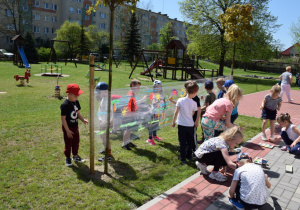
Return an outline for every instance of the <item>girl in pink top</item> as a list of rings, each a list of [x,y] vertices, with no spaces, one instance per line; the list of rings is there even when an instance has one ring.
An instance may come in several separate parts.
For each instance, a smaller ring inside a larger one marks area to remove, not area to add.
[[[242,96],[242,91],[237,85],[233,84],[229,88],[227,93],[224,98],[219,99],[209,106],[206,111],[202,118],[201,122],[203,129],[205,141],[215,136],[214,135],[215,130],[221,131],[225,130],[225,127],[231,128],[233,125],[230,121],[232,111]],[[222,117],[226,114],[226,118]]]

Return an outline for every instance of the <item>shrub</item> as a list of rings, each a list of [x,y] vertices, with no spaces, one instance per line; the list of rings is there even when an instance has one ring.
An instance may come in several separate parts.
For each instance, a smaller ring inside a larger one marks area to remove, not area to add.
[[[38,49],[38,55],[39,61],[48,61],[50,52],[51,49],[49,48],[42,47]]]

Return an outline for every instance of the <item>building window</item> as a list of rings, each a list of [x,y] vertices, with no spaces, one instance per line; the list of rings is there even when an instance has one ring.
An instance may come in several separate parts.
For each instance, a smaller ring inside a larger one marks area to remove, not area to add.
[[[57,5],[56,4],[52,4],[52,10],[56,10],[55,11],[57,10]]]
[[[14,43],[8,35],[7,37],[7,43],[9,44],[13,44]]]
[[[44,33],[47,34],[51,33],[50,32],[49,28],[47,27],[44,28]]]
[[[10,10],[5,9],[6,16],[10,17],[14,16],[12,14],[12,11]]]
[[[23,11],[28,11],[28,6],[23,6]]]
[[[45,16],[44,21],[50,21],[50,16]]]
[[[106,14],[101,12],[100,13],[100,18],[105,19],[106,18]]]
[[[55,16],[52,17],[52,22],[57,22],[57,17]]]
[[[55,28],[52,28],[52,34],[56,33],[55,32]]]
[[[44,9],[49,9],[49,3],[44,2]]]
[[[100,7],[104,8],[105,7],[104,4],[101,4]]]
[[[77,20],[78,25],[81,25],[81,21],[79,20]]]
[[[69,10],[70,13],[74,13],[74,8],[72,7],[70,7]]]
[[[106,25],[105,23],[100,23],[99,27],[101,28],[99,29],[105,29]]]
[[[40,7],[39,1],[34,1],[34,7]]]
[[[77,0],[78,3],[79,1],[79,3],[83,1],[79,0]]]
[[[89,9],[90,5],[86,4],[85,7],[87,9]]]
[[[34,14],[34,20],[40,20],[40,15],[36,14]]]
[[[6,30],[15,30],[15,28],[13,24],[7,24]]]
[[[82,10],[81,9],[77,9],[77,14],[81,14],[82,12]]]
[[[40,33],[40,27],[36,26],[34,26],[34,33]]]
[[[71,18],[69,18],[69,22],[71,23],[75,21]]]
[[[90,19],[89,15],[86,15],[85,18],[85,20],[90,20]]]

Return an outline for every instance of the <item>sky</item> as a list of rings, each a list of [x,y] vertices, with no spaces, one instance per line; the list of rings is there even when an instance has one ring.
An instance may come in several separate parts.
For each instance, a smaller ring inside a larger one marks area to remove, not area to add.
[[[300,6],[300,0],[270,0],[269,6],[269,10],[273,16],[277,16],[278,18],[277,24],[281,25],[279,29],[273,35],[274,39],[279,41],[281,50],[285,50],[294,44],[292,37],[290,34],[290,28],[293,23],[297,23],[300,16],[299,10]],[[183,21],[184,19],[181,14],[179,5],[177,0],[140,0],[140,4],[144,9],[150,9],[155,12],[160,12],[167,15],[172,19],[176,18],[179,20]],[[150,8],[145,8],[145,6],[150,2]]]

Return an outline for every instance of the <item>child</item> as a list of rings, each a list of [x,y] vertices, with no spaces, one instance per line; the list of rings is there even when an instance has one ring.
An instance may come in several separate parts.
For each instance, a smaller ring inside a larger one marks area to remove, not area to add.
[[[107,114],[108,90],[108,84],[104,82],[99,82],[96,86],[95,91],[97,100],[100,101],[98,112],[98,118],[100,122],[100,131],[104,132],[101,135],[100,133],[100,137],[104,146],[105,149],[106,145],[106,139],[107,119]],[[109,141],[108,148],[108,155],[107,160],[110,161],[111,161],[111,146]],[[110,124],[112,124],[113,116],[113,114],[112,116],[113,110],[111,106]],[[105,156],[104,156],[100,158],[97,160],[101,162],[105,160]],[[104,154],[106,152],[104,151],[100,152]]]
[[[208,107],[205,113],[202,118],[201,122],[203,129],[205,140],[207,140],[213,137],[214,137],[215,130],[219,130],[220,131],[225,130],[225,126],[229,127],[230,128],[234,126],[230,121],[231,117],[231,113],[233,109],[239,101],[242,96],[242,90],[236,85],[234,84],[230,86],[230,87],[224,98],[218,99],[212,104]],[[226,113],[226,117],[224,122],[222,119]]]
[[[200,169],[202,174],[208,174],[207,165],[214,165],[213,171],[210,173],[209,177],[218,181],[223,182],[227,180],[227,177],[221,174],[219,170],[221,166],[228,166],[235,169],[237,165],[232,162],[228,154],[228,147],[234,147],[241,143],[243,139],[243,135],[238,126],[233,126],[232,128],[228,129],[222,133],[219,137],[212,138],[206,141],[202,144],[200,146],[195,153],[197,158],[196,165]]]
[[[201,107],[201,114],[203,115],[205,112],[206,108],[210,105],[216,100],[216,96],[212,91],[214,87],[213,82],[209,80],[205,82],[204,86],[207,92],[207,95],[205,97],[204,105],[205,106]]]
[[[172,126],[175,127],[175,121],[178,125],[178,135],[180,146],[180,155],[182,163],[186,163],[186,157],[188,160],[192,160],[192,153],[194,138],[194,126],[195,124],[193,120],[193,116],[195,112],[196,110],[197,112],[197,104],[193,99],[197,94],[199,89],[199,85],[195,82],[191,82],[186,86],[186,90],[187,94],[185,97],[178,99],[175,110],[174,115]]]
[[[298,82],[299,84],[299,79],[300,75],[298,71],[295,76],[296,76],[296,81],[295,86],[298,87],[299,87]]]
[[[271,184],[268,180],[268,176],[264,172],[260,166],[253,163],[251,156],[246,153],[240,153],[237,158],[237,164],[239,168],[235,170],[229,192],[229,201],[238,209],[244,209],[244,207],[247,209],[257,209],[261,207],[266,203],[269,196],[268,188],[270,188]]]
[[[262,110],[262,117],[263,121],[262,126],[262,140],[266,141],[268,139],[265,132],[268,120],[270,120],[271,134],[270,140],[271,142],[274,141],[275,125],[275,121],[277,113],[277,109],[279,112],[282,102],[282,101],[281,97],[279,97],[281,90],[281,88],[278,84],[274,85],[270,91],[271,93],[266,95],[263,101],[262,102],[260,109]]]
[[[231,114],[231,122],[233,125],[234,121],[238,118],[238,109],[237,111],[238,105],[240,103],[237,103],[233,110]],[[232,80],[226,80],[223,86],[225,88],[226,92],[233,83],[234,85],[234,81]]]
[[[293,100],[292,98],[291,100],[290,93],[290,89],[293,81],[293,77],[291,71],[291,66],[287,66],[286,68],[286,72],[282,73],[279,78],[280,78],[281,82],[281,90],[280,97],[282,98],[283,93],[285,92],[287,96],[288,100],[288,102],[292,102]]]
[[[192,98],[197,104],[197,112],[196,110],[193,116],[194,126],[194,142],[192,151],[194,152],[196,151],[197,143],[197,128],[199,125],[199,121],[201,114],[200,98],[197,95],[193,98]],[[187,80],[184,85],[186,91],[188,84],[195,82],[191,80]],[[169,99],[173,104],[176,104],[176,101],[173,100],[172,96],[170,96]]]
[[[79,144],[80,139],[79,135],[78,122],[78,117],[84,124],[88,124],[88,120],[84,119],[81,114],[79,110],[81,109],[80,104],[78,100],[79,95],[83,93],[84,93],[79,87],[77,84],[69,84],[67,87],[67,99],[62,103],[60,108],[61,110],[62,129],[64,137],[65,147],[64,153],[66,157],[66,166],[72,166],[72,162],[70,157],[71,155],[71,151],[72,149],[73,156],[73,160],[79,162],[84,162],[84,158],[83,160],[78,154]]]
[[[285,151],[289,150],[290,153],[293,154],[297,155],[300,154],[300,131],[298,127],[292,123],[290,119],[290,115],[287,113],[282,113],[277,117],[277,121],[282,128],[281,135],[282,138],[286,145],[281,148],[281,150]]]
[[[162,90],[162,85],[160,80],[155,80],[153,84],[153,92],[150,96],[150,99],[152,103],[151,112],[151,118],[154,123],[150,124],[149,131],[149,138],[146,142],[150,144],[151,145],[156,145],[156,142],[155,144],[154,140],[159,141],[163,140],[157,136],[157,132],[159,124],[157,121],[158,121],[158,114],[162,114],[161,108],[163,108],[165,107],[165,103],[164,96]],[[161,106],[161,102],[163,102],[163,106]]]
[[[219,88],[220,92],[218,93],[218,97],[217,97],[218,99],[223,98],[223,97],[226,92],[226,91],[225,87],[222,86],[226,83],[225,82],[224,78],[220,78],[216,80],[217,87]]]
[[[123,118],[124,124],[131,123],[129,122],[134,122],[135,114],[135,113],[137,110],[138,109],[137,104],[146,100],[147,96],[144,96],[140,101],[136,101],[135,94],[139,91],[141,84],[141,83],[139,80],[135,79],[133,79],[130,83],[131,92],[130,90],[127,95],[129,98],[128,107],[128,111],[127,116],[124,116]],[[127,150],[131,150],[131,147],[136,147],[136,145],[131,142],[130,136],[131,132],[130,127],[126,127],[126,129],[124,132],[123,137],[123,141],[122,148]]]

